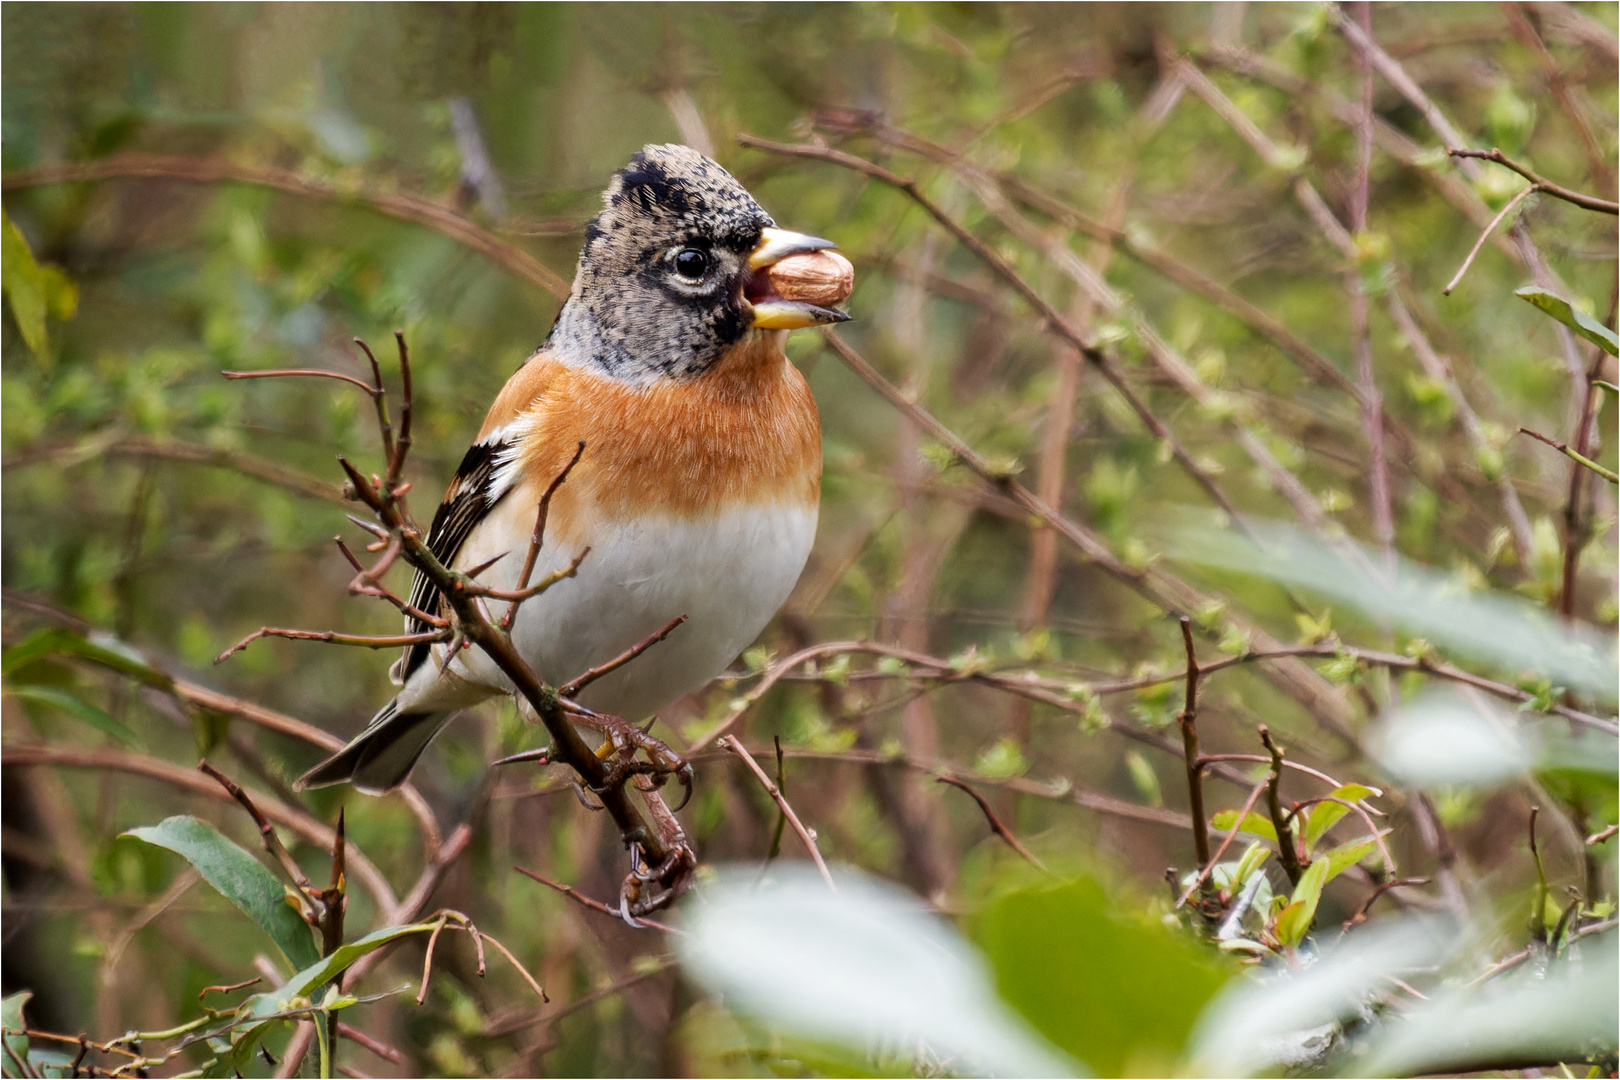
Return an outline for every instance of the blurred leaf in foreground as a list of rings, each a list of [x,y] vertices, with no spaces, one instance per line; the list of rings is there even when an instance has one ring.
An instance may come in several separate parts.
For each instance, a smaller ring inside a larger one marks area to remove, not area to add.
[[[757,868],[733,868],[684,905],[691,931],[676,943],[685,972],[710,991],[723,996],[727,1007],[802,1037],[845,1045],[872,1053],[925,1051],[930,1067],[947,1062],[950,1071],[967,1075],[1055,1076],[1076,1074],[1079,1067],[1041,1039],[997,997],[984,961],[958,933],[909,893],[845,870],[836,893],[808,866],[780,866],[756,888]]]
[[[1314,592],[1446,648],[1516,673],[1528,670],[1544,674],[1559,684],[1608,702],[1616,701],[1620,678],[1615,639],[1584,627],[1563,624],[1545,609],[1503,594],[1462,591],[1451,575],[1401,559],[1388,575],[1369,572],[1383,557],[1367,548],[1358,560],[1347,559],[1307,531],[1278,523],[1250,522],[1256,541],[1187,516],[1166,532],[1166,553],[1179,561],[1262,577],[1286,586]]]
[[[1486,985],[1450,988],[1386,1026],[1380,1036],[1367,1048],[1367,1057],[1354,1065],[1354,1075],[1391,1076],[1465,1073],[1517,1069],[1615,1054],[1617,1047],[1615,1017],[1620,1014],[1620,969],[1615,931],[1584,939],[1550,962],[1544,976],[1529,965]]]
[[[1331,953],[1299,973],[1279,973],[1263,981],[1251,978],[1231,984],[1200,1018],[1193,1037],[1192,1071],[1195,1075],[1244,1076],[1280,1068],[1292,1071],[1320,1065],[1334,1045],[1342,1023],[1364,1019],[1367,999],[1374,990],[1385,988],[1389,975],[1439,961],[1455,935],[1439,920],[1413,919],[1402,923],[1368,928],[1343,940]]]
[[[1157,924],[1116,916],[1101,885],[1084,879],[1056,885],[1043,884],[1007,893],[991,901],[975,926],[975,935],[992,963],[1000,993],[1054,1043],[1092,1065],[1102,1075],[1166,1075],[1181,1058],[1188,1035],[1199,1013],[1226,981],[1231,971],[1185,936]]]
[[[1383,716],[1368,738],[1369,748],[1380,765],[1396,780],[1430,790],[1450,786],[1488,788],[1547,769],[1606,775],[1612,787],[1617,768],[1614,740],[1594,733],[1575,736],[1523,728],[1511,713],[1478,695],[1436,689]]]

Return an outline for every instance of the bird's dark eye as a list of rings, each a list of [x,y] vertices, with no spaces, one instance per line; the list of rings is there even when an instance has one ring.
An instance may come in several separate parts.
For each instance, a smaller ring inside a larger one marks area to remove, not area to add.
[[[694,247],[680,250],[675,256],[673,262],[676,273],[683,278],[693,281],[701,279],[709,268],[710,259],[707,253]]]

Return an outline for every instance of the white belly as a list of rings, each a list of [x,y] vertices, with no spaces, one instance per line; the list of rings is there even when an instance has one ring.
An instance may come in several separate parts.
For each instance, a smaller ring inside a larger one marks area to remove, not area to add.
[[[681,614],[690,618],[665,640],[580,693],[581,704],[639,721],[716,676],[756,638],[789,595],[814,543],[817,507],[770,503],[735,507],[701,519],[649,516],[628,524],[603,524],[590,538],[591,551],[574,577],[523,603],[512,635],[516,646],[542,679],[555,686],[615,657]],[[509,693],[509,683],[479,650],[462,651],[451,671],[482,687]],[[490,584],[511,588],[525,552],[514,551],[480,578]],[[531,577],[535,581],[570,562],[578,550],[547,545]],[[456,563],[471,566],[499,552],[473,551],[471,543]],[[489,604],[492,615],[498,620],[505,605]],[[497,511],[508,511],[509,498]]]

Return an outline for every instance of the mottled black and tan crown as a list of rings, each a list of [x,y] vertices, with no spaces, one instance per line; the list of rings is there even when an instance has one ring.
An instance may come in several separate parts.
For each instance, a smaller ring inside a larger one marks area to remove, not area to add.
[[[691,378],[705,373],[750,332],[813,325],[846,317],[808,304],[791,304],[771,292],[762,272],[770,265],[795,253],[832,247],[830,242],[776,229],[771,217],[723,167],[688,146],[648,145],[615,175],[603,196],[603,208],[589,224],[572,290],[544,347],[563,364],[594,370],[619,380],[638,383],[660,378]]]
[[[586,256],[618,254],[613,237],[627,231],[673,243],[687,239],[708,241],[738,248],[750,248],[758,242],[762,229],[775,223],[744,188],[721,166],[690,147],[676,144],[649,145],[633,156],[629,165],[615,174],[603,197],[603,209],[587,228]]]

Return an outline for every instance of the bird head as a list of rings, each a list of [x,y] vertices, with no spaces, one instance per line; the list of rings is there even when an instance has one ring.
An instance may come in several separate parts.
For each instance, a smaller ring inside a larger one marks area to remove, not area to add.
[[[770,285],[768,268],[790,256],[832,248],[832,242],[777,228],[772,219],[726,170],[694,149],[679,145],[648,145],[615,175],[603,196],[603,210],[589,223],[572,290],[546,345],[562,362],[595,368],[625,381],[694,377],[708,370],[734,345],[752,332],[791,329],[841,321],[848,317],[839,311],[781,298]]]

